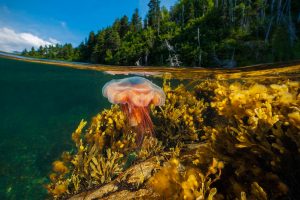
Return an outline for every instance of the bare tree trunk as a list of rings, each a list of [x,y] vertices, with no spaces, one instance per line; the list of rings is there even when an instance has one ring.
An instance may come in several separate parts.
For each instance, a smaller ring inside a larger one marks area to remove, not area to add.
[[[198,43],[199,52],[198,61],[198,66],[201,67],[202,57],[202,53],[200,39],[200,31],[199,26],[197,30],[198,34],[197,33]]]
[[[206,15],[205,14],[204,7],[205,7],[204,5],[204,1],[202,1],[202,8],[203,8],[202,12],[202,16]]]
[[[185,9],[183,4],[182,9],[182,27],[184,27],[184,11]]]
[[[148,53],[146,53],[145,58],[145,66],[149,65],[148,64]]]
[[[271,19],[266,33],[265,38],[265,43],[267,43],[269,39],[269,36],[271,29],[274,17],[271,17]]]
[[[288,0],[287,6],[288,12],[288,21],[289,33],[291,45],[293,46],[294,40],[298,39],[297,38],[296,32],[293,21],[292,22],[291,9],[291,0]]]
[[[235,21],[235,15],[236,1],[238,0],[234,0],[234,4],[232,9],[232,13],[233,17],[232,15],[233,19],[233,24]]]
[[[281,22],[280,21],[280,19],[282,11],[281,9],[282,5],[282,0],[278,0],[277,11],[277,23]]]
[[[158,18],[158,22],[157,27],[158,35],[160,35],[160,18]]]
[[[202,60],[202,50],[200,48],[199,58],[198,56],[199,61],[198,66],[201,67],[202,65],[201,66]]]
[[[274,6],[275,0],[272,0],[272,2],[270,8],[271,16],[273,16]]]
[[[274,5],[276,0],[272,0],[270,7],[270,21],[268,26],[267,29],[265,36],[265,42],[266,44],[269,40],[269,37],[271,30],[274,18]],[[277,19],[278,21],[278,18]]]
[[[229,13],[231,24],[233,21],[233,4],[232,0],[229,0],[228,13]]]
[[[200,48],[200,30],[198,26],[197,33],[198,45]]]
[[[248,27],[249,25],[249,9],[248,9],[244,11],[244,21],[245,27]],[[251,1],[248,1],[248,4],[246,1],[245,4],[246,5],[248,6],[251,5]]]
[[[241,27],[245,27],[245,7],[243,7],[242,12],[241,22],[240,25]]]
[[[267,4],[267,0],[266,0],[263,2],[262,15],[262,21],[265,21],[265,15],[266,17],[265,10]]]

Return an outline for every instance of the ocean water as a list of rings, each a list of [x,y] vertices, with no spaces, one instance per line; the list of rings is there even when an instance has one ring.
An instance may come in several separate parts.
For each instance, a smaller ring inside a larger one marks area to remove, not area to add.
[[[44,199],[48,196],[44,185],[49,183],[48,176],[51,170],[51,163],[60,156],[62,152],[72,148],[71,134],[77,126],[81,119],[89,120],[93,116],[106,108],[110,108],[109,102],[102,95],[101,90],[104,84],[112,79],[127,77],[128,74],[147,75],[149,79],[162,86],[161,74],[170,74],[174,77],[173,84],[183,83],[187,85],[197,80],[216,79],[223,80],[248,79],[275,78],[299,80],[299,66],[294,70],[288,67],[295,64],[273,66],[269,65],[262,66],[263,71],[258,71],[252,68],[245,68],[243,74],[240,69],[232,73],[228,70],[184,69],[172,69],[164,68],[144,69],[136,68],[130,74],[127,67],[124,71],[115,67],[104,66],[100,67],[81,64],[71,64],[60,62],[52,62],[48,63],[44,60],[32,60],[32,63],[22,59],[12,59],[5,56],[0,57],[0,182],[0,199]]]
[[[112,79],[112,76],[98,71],[86,71],[36,63],[30,63],[12,59],[0,58],[0,151],[0,199],[44,199],[47,191],[42,187],[47,181],[47,176],[51,168],[51,163],[65,150],[69,150],[72,144],[71,139],[71,133],[77,126],[81,119],[89,119],[98,112],[111,106],[108,102],[102,95],[101,90],[103,85],[108,81]]]
[[[106,108],[110,108],[111,104],[102,95],[102,88],[106,82],[115,79],[127,77],[118,71],[117,73],[92,70],[84,70],[62,67],[56,64],[50,64],[27,62],[0,56],[0,171],[0,199],[44,199],[47,195],[44,185],[49,182],[48,175],[51,170],[51,163],[60,156],[63,151],[70,150],[73,144],[71,140],[71,135],[82,119],[89,120],[96,114]],[[161,85],[161,79],[149,78]]]

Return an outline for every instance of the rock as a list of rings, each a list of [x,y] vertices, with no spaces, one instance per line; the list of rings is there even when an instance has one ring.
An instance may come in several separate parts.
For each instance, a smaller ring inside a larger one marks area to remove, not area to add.
[[[125,200],[140,199],[144,199],[142,200],[149,199],[149,200],[156,199],[160,199],[159,196],[159,195],[148,189],[140,189],[140,190],[132,192],[127,190],[125,190],[118,192],[114,193],[107,197],[101,198],[101,200],[112,200],[110,199],[119,200]]]
[[[151,176],[154,171],[160,169],[159,158],[155,156],[143,162],[137,164],[128,169],[123,173],[118,176],[115,180],[99,188],[93,190],[80,193],[69,198],[69,200],[87,200],[104,199],[108,200],[109,199],[119,200],[134,199],[158,199],[158,194],[154,193],[151,189],[145,187],[145,183]]]

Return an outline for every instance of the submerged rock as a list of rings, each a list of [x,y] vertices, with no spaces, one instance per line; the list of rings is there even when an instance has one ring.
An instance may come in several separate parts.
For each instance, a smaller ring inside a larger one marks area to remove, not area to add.
[[[154,171],[158,168],[157,157],[153,157],[128,169],[113,181],[99,188],[89,191],[81,193],[70,198],[70,200],[93,199],[119,199],[121,200],[139,198],[146,199],[146,198],[150,199],[154,199],[159,197],[159,195],[153,192],[150,188],[146,189],[147,188],[141,188],[140,185],[147,181],[151,176]]]

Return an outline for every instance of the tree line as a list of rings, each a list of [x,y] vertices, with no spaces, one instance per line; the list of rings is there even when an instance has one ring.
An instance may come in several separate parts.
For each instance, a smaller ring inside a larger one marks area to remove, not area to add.
[[[179,0],[170,10],[160,6],[160,0],[150,0],[148,4],[148,13],[143,20],[136,8],[130,19],[126,15],[115,20],[112,25],[101,30],[96,33],[92,31],[86,39],[77,48],[69,44],[39,47],[38,49],[24,50],[21,55],[42,58],[55,59],[115,65],[133,65],[186,66],[211,67],[233,67],[268,62],[283,61],[300,58],[300,44],[299,40],[300,22],[300,1],[283,0]]]

